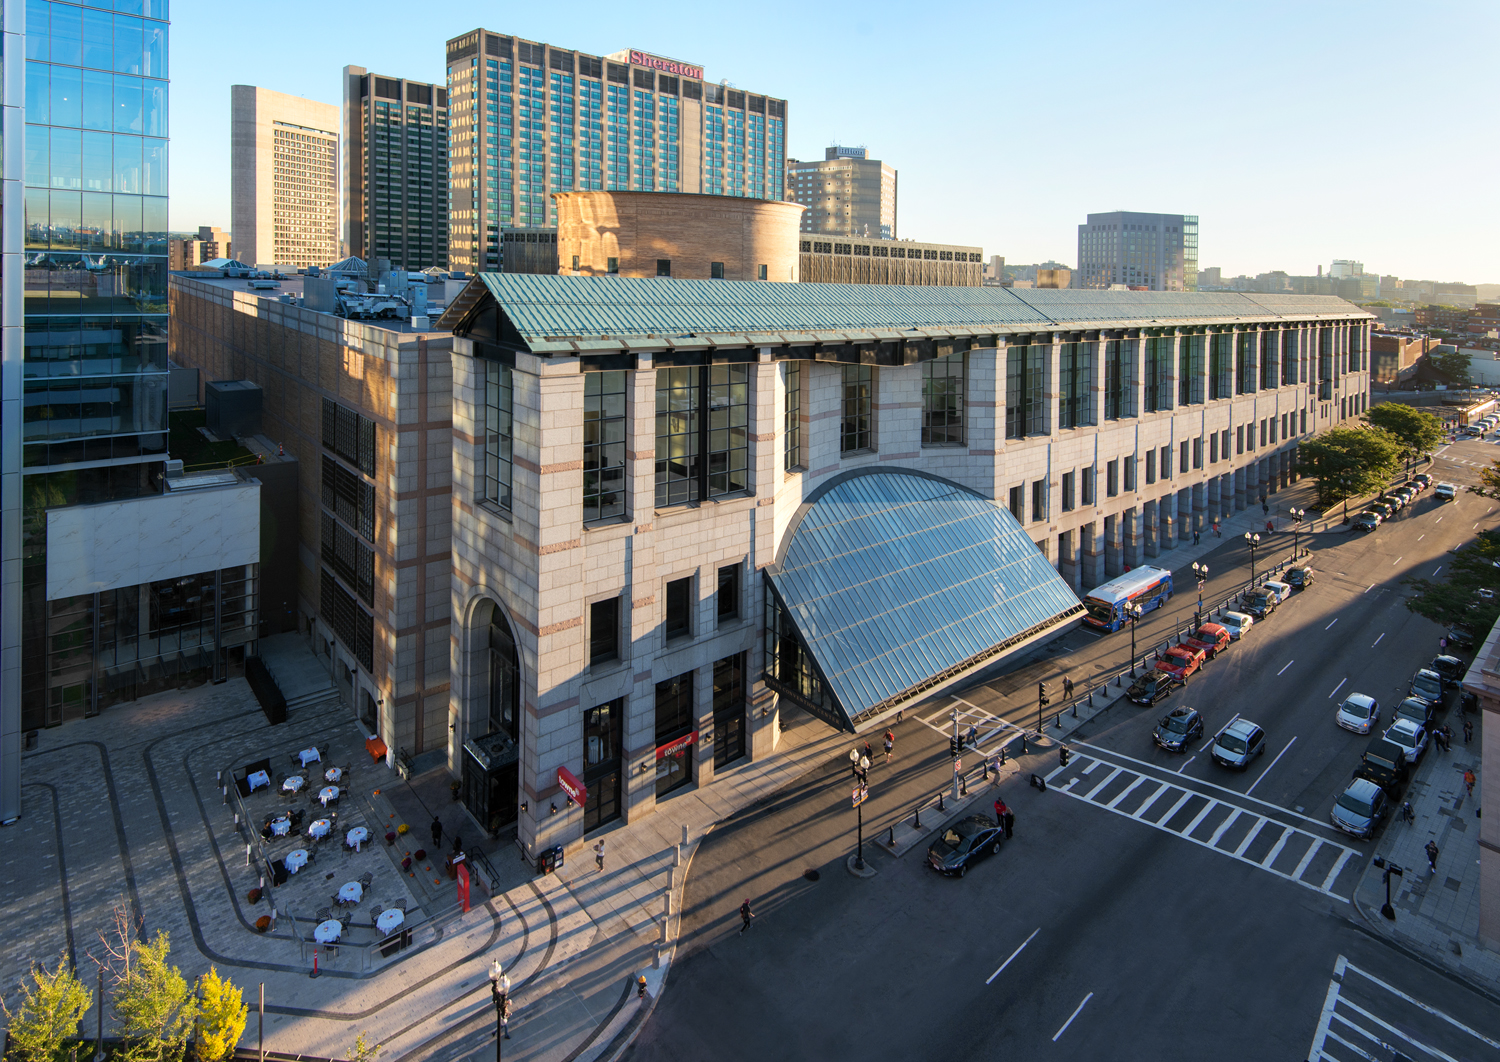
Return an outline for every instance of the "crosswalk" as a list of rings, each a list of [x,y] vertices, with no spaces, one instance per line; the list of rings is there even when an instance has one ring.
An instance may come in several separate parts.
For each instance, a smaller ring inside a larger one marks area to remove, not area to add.
[[[1324,837],[1314,821],[1269,804],[1263,805],[1206,783],[1096,749],[1097,753],[1076,752],[1066,767],[1058,766],[1045,776],[1049,788],[1113,813],[1166,832],[1335,899],[1349,901],[1362,870],[1361,852]]]
[[[1349,962],[1342,954],[1337,961],[1307,1058],[1312,1062],[1384,1061],[1393,1058],[1454,1060],[1496,1056],[1500,1042]]]

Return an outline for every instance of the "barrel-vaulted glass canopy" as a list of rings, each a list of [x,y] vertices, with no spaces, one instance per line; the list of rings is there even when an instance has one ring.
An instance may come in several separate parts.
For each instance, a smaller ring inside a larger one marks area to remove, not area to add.
[[[860,719],[892,709],[951,679],[1058,631],[1083,613],[1077,597],[1005,508],[947,480],[910,472],[872,471],[837,479],[806,506],[787,541],[778,565],[768,570],[765,676],[770,687],[830,724],[852,732]]]

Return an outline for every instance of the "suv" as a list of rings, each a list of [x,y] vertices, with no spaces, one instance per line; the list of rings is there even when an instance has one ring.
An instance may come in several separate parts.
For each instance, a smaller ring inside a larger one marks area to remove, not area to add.
[[[1460,684],[1468,667],[1462,659],[1449,655],[1441,655],[1434,658],[1427,669],[1440,675],[1445,685],[1449,687],[1455,687]]]
[[[1200,712],[1190,707],[1182,706],[1172,710],[1168,715],[1162,717],[1153,735],[1156,745],[1165,750],[1175,752],[1184,752],[1189,741],[1195,738],[1201,738],[1204,732],[1204,725]]]
[[[1369,779],[1356,777],[1339,797],[1331,811],[1331,820],[1337,828],[1358,838],[1365,839],[1371,837],[1387,810],[1386,795],[1378,784]]]
[[[1254,590],[1245,594],[1241,607],[1243,611],[1257,620],[1264,620],[1273,612],[1276,606],[1276,598],[1273,592],[1262,590]]]
[[[1398,717],[1385,732],[1385,739],[1400,747],[1409,764],[1416,767],[1427,747],[1429,738],[1426,726],[1414,720]]]
[[[1172,692],[1175,681],[1172,677],[1158,670],[1153,669],[1138,677],[1127,690],[1127,697],[1134,703],[1151,706]]]
[[[1409,768],[1401,746],[1389,741],[1382,735],[1377,735],[1362,753],[1360,766],[1354,771],[1354,777],[1368,779],[1380,786],[1392,798],[1399,793],[1409,774]]]
[[[1251,721],[1242,718],[1233,721],[1217,735],[1211,749],[1211,758],[1222,766],[1245,770],[1253,758],[1265,751],[1265,736],[1263,730]]]
[[[1434,710],[1442,707],[1444,699],[1444,685],[1442,677],[1439,673],[1424,668],[1419,670],[1413,678],[1409,690],[1409,696],[1423,700],[1430,704]]]
[[[1287,570],[1286,575],[1286,582],[1296,590],[1302,590],[1316,580],[1314,570],[1306,566],[1300,566]]]
[[[1406,718],[1424,726],[1430,723],[1435,717],[1434,707],[1426,700],[1416,697],[1408,697],[1401,701],[1396,708],[1395,718]]]
[[[1363,512],[1354,517],[1352,522],[1354,530],[1366,532],[1374,531],[1381,523],[1380,515],[1370,512]]]
[[[1204,623],[1181,644],[1204,651],[1207,659],[1211,659],[1221,650],[1230,645],[1231,635],[1224,626],[1214,623]]]
[[[1476,643],[1476,634],[1472,627],[1464,623],[1454,623],[1447,629],[1446,636],[1450,648],[1473,649]]]
[[[1449,483],[1443,482],[1437,484],[1434,489],[1434,496],[1436,500],[1443,502],[1451,501],[1456,498],[1457,490],[1456,485]]]

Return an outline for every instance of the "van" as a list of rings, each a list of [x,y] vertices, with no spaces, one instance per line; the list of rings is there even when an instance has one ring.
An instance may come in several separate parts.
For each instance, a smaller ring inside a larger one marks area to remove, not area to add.
[[[1285,602],[1291,595],[1293,590],[1292,586],[1285,582],[1272,580],[1269,580],[1262,585],[1265,590],[1276,594],[1278,603]]]

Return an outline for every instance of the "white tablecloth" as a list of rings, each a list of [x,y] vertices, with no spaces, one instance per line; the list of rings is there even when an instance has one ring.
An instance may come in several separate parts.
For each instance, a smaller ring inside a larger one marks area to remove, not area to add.
[[[339,786],[326,786],[319,792],[319,798],[325,808],[331,801],[337,800],[339,793]]]
[[[257,771],[248,775],[247,781],[252,792],[256,789],[262,787],[268,787],[270,784],[270,778],[268,772],[264,771]]]
[[[331,821],[327,819],[316,819],[309,826],[308,832],[310,837],[317,839],[327,836],[331,828]]]
[[[318,749],[314,747],[303,750],[299,753],[299,758],[303,767],[306,767],[308,764],[321,761],[321,757]]]
[[[383,933],[390,933],[404,923],[404,912],[393,908],[380,913],[376,923],[378,930]]]
[[[284,858],[284,863],[289,873],[295,874],[300,869],[308,863],[308,853],[303,849],[297,849],[287,854]]]
[[[342,771],[342,767],[330,766],[324,772],[324,777],[326,782],[335,783],[341,781]]]
[[[349,830],[346,835],[346,844],[358,850],[362,844],[369,839],[369,832],[366,827],[358,826]]]
[[[297,776],[291,776],[285,779],[282,784],[283,791],[296,793],[305,785],[305,778],[299,775]]]
[[[271,821],[270,825],[271,831],[274,836],[288,836],[290,829],[290,820],[286,818],[279,818]]]
[[[331,919],[321,923],[315,927],[313,935],[316,941],[322,943],[334,943],[340,939],[342,928],[341,922]]]
[[[340,903],[358,904],[362,898],[363,887],[358,881],[347,883],[340,887],[337,896]]]

